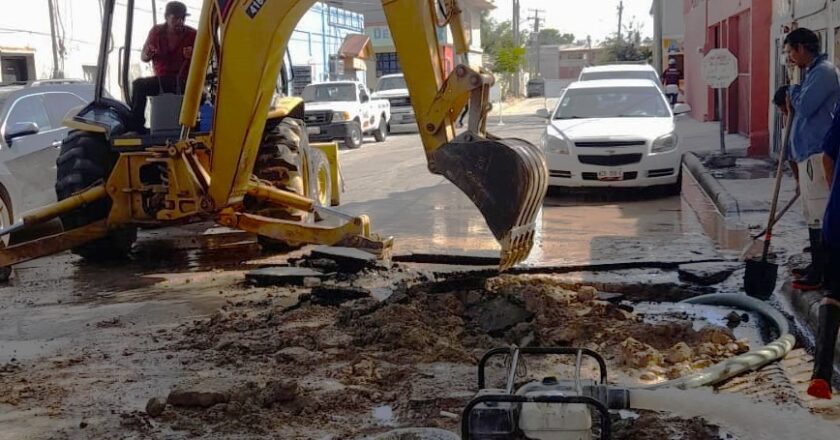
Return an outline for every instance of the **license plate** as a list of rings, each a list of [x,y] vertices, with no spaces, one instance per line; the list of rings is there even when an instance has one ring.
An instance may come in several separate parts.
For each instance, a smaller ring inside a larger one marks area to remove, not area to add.
[[[320,134],[321,132],[321,131],[320,127],[315,126],[317,127],[307,127],[307,133],[310,134]]]
[[[604,181],[618,181],[623,180],[623,172],[620,170],[604,170],[598,172],[598,179]]]

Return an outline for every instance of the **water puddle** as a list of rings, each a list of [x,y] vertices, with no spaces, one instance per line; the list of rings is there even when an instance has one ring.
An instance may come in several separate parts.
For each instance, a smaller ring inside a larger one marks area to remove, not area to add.
[[[379,425],[391,427],[396,426],[393,410],[390,405],[384,405],[373,408],[372,413],[373,417]]]
[[[705,233],[723,249],[733,251],[741,251],[750,241],[750,232],[747,226],[735,218],[726,218],[711,201],[697,181],[687,171],[684,175],[682,198],[692,208],[701,224]]]

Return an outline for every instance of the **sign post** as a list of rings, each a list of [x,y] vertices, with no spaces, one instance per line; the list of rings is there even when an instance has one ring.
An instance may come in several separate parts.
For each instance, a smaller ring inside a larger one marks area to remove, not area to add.
[[[738,76],[738,69],[737,58],[727,49],[723,48],[710,50],[703,59],[702,68],[702,76],[707,85],[717,90],[718,104],[718,111],[720,122],[720,142],[721,154],[726,154],[725,137],[725,120],[726,122],[724,99],[724,92]]]

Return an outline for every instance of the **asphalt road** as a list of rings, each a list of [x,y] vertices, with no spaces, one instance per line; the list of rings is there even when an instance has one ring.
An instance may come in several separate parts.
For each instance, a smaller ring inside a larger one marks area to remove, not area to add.
[[[442,253],[449,251],[496,254],[498,247],[479,212],[465,195],[444,178],[428,173],[422,146],[418,134],[395,134],[381,144],[368,137],[360,150],[342,150],[341,161],[346,184],[342,209],[353,214],[369,214],[374,230],[381,234],[395,236],[395,251]],[[714,258],[717,254],[713,243],[703,232],[693,211],[678,197],[663,197],[653,191],[595,192],[570,196],[550,191],[538,222],[538,241],[527,263],[537,265],[560,265],[623,261],[658,260],[669,261]],[[499,137],[518,137],[537,143],[545,121],[532,115],[503,116],[504,125],[498,125],[498,115],[492,115],[488,129]]]

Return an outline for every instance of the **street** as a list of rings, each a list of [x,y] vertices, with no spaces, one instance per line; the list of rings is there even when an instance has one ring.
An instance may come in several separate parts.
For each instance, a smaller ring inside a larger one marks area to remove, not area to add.
[[[436,418],[436,410],[457,411],[472,387],[463,382],[474,374],[470,358],[489,345],[460,338],[452,341],[461,351],[441,354],[434,344],[420,354],[391,349],[411,342],[396,340],[365,348],[364,361],[338,353],[355,331],[342,327],[341,309],[307,306],[307,289],[254,285],[243,282],[247,270],[287,262],[286,256],[262,255],[252,236],[200,223],[183,227],[142,231],[131,261],[104,266],[86,263],[67,252],[17,266],[11,284],[0,290],[0,398],[0,439],[47,438],[181,438],[185,435],[228,438],[224,431],[269,437],[279,423],[295,438],[345,438],[396,426],[437,424],[451,429],[451,420]],[[676,273],[643,268],[648,265],[722,259],[721,255],[687,204],[679,197],[663,198],[654,193],[562,195],[552,190],[540,217],[537,244],[525,267],[559,268],[592,264],[640,263],[641,269],[600,273],[579,269],[552,282],[564,285],[594,284],[639,299],[681,298],[691,293],[676,280]],[[400,134],[378,144],[371,140],[360,149],[340,153],[346,188],[341,209],[351,214],[370,214],[376,233],[395,236],[395,254],[420,253],[496,256],[497,245],[476,209],[451,183],[428,173],[417,134]],[[179,388],[226,390],[224,396],[236,395],[244,380],[266,383],[248,392],[260,394],[278,378],[296,378],[295,392],[313,399],[300,410],[280,404],[280,413],[248,409],[255,423],[246,427],[237,422],[241,409],[199,413],[167,409],[159,419],[150,418],[149,400]],[[667,374],[663,368],[654,373],[623,363],[620,345],[627,332],[663,351],[686,336],[700,344],[707,336],[639,329],[678,325],[669,319],[649,325],[627,321],[597,321],[601,329],[622,328],[597,344],[622,382],[651,380],[646,374]],[[399,383],[372,379],[365,388],[352,388],[361,375],[403,374],[422,380],[424,362],[447,361],[455,364],[428,364],[447,370],[445,381],[410,391],[412,406],[407,407],[394,387]],[[537,141],[545,123],[534,115],[505,116],[505,125],[492,127],[493,133]],[[350,284],[388,290],[424,271],[410,265],[388,275],[379,271],[351,278]],[[355,404],[341,407],[346,417],[317,427],[311,423],[334,399],[349,399]],[[435,329],[448,332],[451,320],[409,325],[391,335],[409,335],[423,327],[433,342]],[[400,421],[370,422],[368,410],[383,401]],[[383,326],[407,323],[408,315],[384,315],[362,334]],[[719,326],[726,312],[709,308],[693,319]],[[756,327],[743,326],[734,336],[758,344]],[[299,368],[325,356],[333,360],[308,374]],[[277,328],[265,324],[271,316],[287,316],[288,322]],[[535,327],[537,337],[550,344],[554,335]],[[336,368],[351,368],[350,376],[334,379]],[[525,298],[529,312],[541,316],[542,311]],[[421,302],[411,307],[433,310],[439,305]],[[652,316],[673,310],[645,309]],[[538,318],[531,325],[557,324]],[[585,316],[592,310],[583,307],[576,316]],[[576,307],[563,307],[564,313],[575,313]],[[268,340],[272,348],[257,348]]]

